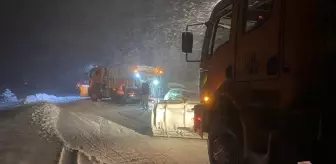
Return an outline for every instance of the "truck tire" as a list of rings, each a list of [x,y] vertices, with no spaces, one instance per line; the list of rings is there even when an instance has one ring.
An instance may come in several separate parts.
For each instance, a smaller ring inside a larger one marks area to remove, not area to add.
[[[88,94],[91,100],[94,101],[98,101],[98,98],[96,92],[97,94],[96,89],[96,87],[92,86],[94,87],[89,87],[88,90]]]
[[[210,164],[239,164],[240,159],[239,158],[239,153],[240,153],[237,146],[234,142],[232,135],[226,134],[221,134],[220,136],[209,133],[208,140],[208,144],[209,156]]]
[[[240,148],[239,144],[236,139],[235,136],[228,131],[226,130],[221,130],[225,128],[223,128],[222,123],[216,125],[212,122],[209,129],[208,136],[208,152],[210,164],[240,164],[242,160],[242,151]]]

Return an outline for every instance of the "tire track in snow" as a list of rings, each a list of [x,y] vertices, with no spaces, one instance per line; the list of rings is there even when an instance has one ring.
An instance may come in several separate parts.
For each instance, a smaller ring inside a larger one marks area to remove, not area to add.
[[[95,148],[99,149],[100,147],[100,153],[106,158],[116,161],[115,158],[119,158],[116,163],[142,163],[158,163],[154,161],[153,162],[152,157],[147,156],[139,151],[140,150],[130,148],[130,147],[122,145],[122,144],[113,143],[112,149],[109,149],[110,153],[106,154],[106,156],[104,152],[108,152],[107,148],[108,138],[104,137],[104,135],[103,135],[98,138],[98,143],[102,144],[98,147]],[[105,122],[99,126],[102,128],[105,127],[102,125],[107,125],[110,123],[106,120],[102,120]],[[90,142],[91,146],[97,146],[92,143],[93,142],[87,141]],[[162,160],[163,159],[163,155],[160,155]],[[87,120],[88,118],[84,116]],[[86,137],[85,135],[81,137]],[[112,158],[110,157],[108,156],[112,156]],[[112,155],[111,152],[112,150]]]
[[[73,151],[67,150],[64,155],[60,155],[58,162],[64,164],[70,163],[72,164],[78,162],[78,154],[83,157],[87,155],[91,162],[95,162],[93,155],[102,162],[115,164],[147,164],[176,163],[168,157],[156,152],[152,149],[148,147],[139,147],[139,144],[133,143],[142,141],[133,141],[137,139],[141,140],[141,135],[133,131],[99,116],[87,113],[66,111],[62,110],[53,104],[47,103],[42,103],[34,107],[33,117],[32,122],[40,127],[41,127],[40,133],[47,140],[54,136],[59,137],[64,143],[65,147],[72,148]],[[72,136],[76,136],[77,139],[82,141],[72,143],[73,139]],[[69,160],[66,160],[66,155]]]
[[[78,132],[78,135],[82,137],[81,138],[85,140],[86,143],[103,157],[114,163],[127,163],[131,164],[154,163],[162,163],[153,161],[153,157],[144,154],[140,151],[136,149],[125,146],[121,144],[113,143],[109,150],[108,148],[107,150],[107,145],[108,141],[106,137],[102,136],[96,136],[93,133],[89,132],[84,128],[78,128],[80,132]],[[82,126],[81,122],[79,120],[80,120],[87,124],[95,126],[94,124],[91,124],[91,120],[85,116],[74,114],[74,117],[81,117],[78,119],[74,119],[79,127],[89,127],[87,126]],[[155,154],[156,157],[160,157],[160,160],[166,159],[164,163],[176,163],[174,162],[169,162],[169,158],[166,157],[160,154]],[[109,125],[108,120],[102,120],[106,123],[100,123],[100,127],[105,127],[102,125]],[[95,140],[91,139],[95,138]],[[92,141],[96,141],[95,143]],[[105,141],[103,140],[106,139]]]
[[[93,163],[94,155],[100,162],[115,164],[159,164],[163,163],[168,164],[173,164],[177,163],[169,157],[160,153],[148,146],[147,141],[143,141],[143,136],[130,129],[124,127],[108,120],[93,113],[88,113],[81,111],[74,112],[69,109],[61,109],[53,104],[47,103],[38,107],[38,110],[35,115],[35,121],[43,124],[41,125],[48,135],[54,136],[56,134],[63,141],[65,146],[73,150],[79,150],[79,154],[87,156]],[[128,121],[135,122],[130,120],[125,120]]]
[[[101,157],[102,155],[103,157],[113,161],[113,162],[117,162],[115,160],[110,158],[104,154],[104,150],[101,150],[100,146],[99,148],[99,145],[93,143],[87,136],[91,137],[94,136],[94,133],[86,131],[84,128],[80,128],[82,127],[86,127],[88,126],[83,126],[78,120],[74,119],[74,120],[78,127],[78,130],[77,135],[81,137],[81,138],[85,140],[85,144],[86,143],[92,148],[93,148],[100,153]],[[80,120],[81,120],[89,126],[89,125],[93,126],[85,116],[84,118],[79,116],[74,113],[70,113],[75,117],[76,117]],[[93,131],[97,129],[98,128],[92,128]],[[98,140],[98,143],[100,143],[103,141]],[[84,153],[88,154],[88,152],[85,152],[83,149]],[[84,119],[85,118],[87,119]]]

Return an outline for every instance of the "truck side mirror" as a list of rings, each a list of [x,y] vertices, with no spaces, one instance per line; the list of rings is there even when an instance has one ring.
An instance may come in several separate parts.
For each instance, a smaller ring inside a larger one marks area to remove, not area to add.
[[[185,53],[192,53],[193,45],[193,33],[191,32],[185,31],[187,32],[183,32],[182,35],[182,51]]]

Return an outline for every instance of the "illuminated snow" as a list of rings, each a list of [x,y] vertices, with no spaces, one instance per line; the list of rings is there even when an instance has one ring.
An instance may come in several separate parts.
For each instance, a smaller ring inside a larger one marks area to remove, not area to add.
[[[0,96],[0,104],[3,103],[10,103],[18,101],[18,99],[13,92],[12,93],[10,89],[5,89],[5,90]]]
[[[60,103],[65,103],[69,102],[76,101],[83,99],[87,99],[82,97],[76,96],[70,96],[60,97],[52,95],[50,95],[43,93],[37,93],[39,94],[27,96],[24,101],[25,104],[30,103],[43,102]]]

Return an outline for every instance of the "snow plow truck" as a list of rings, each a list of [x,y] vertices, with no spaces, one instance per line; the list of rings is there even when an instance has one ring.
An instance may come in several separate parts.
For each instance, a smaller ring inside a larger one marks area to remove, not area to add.
[[[89,78],[89,83],[88,94],[90,98],[94,101],[100,100],[103,98],[111,98],[117,100],[121,99],[121,97],[125,96],[127,88],[140,88],[142,82],[146,81],[150,81],[153,86],[153,81],[158,82],[164,73],[162,69],[148,66],[142,66],[138,65],[134,66],[124,65],[118,65],[120,66],[109,67],[95,66],[89,70],[88,74]],[[155,83],[155,88],[159,90],[161,87]],[[133,92],[128,94],[134,94]]]
[[[303,161],[309,161],[314,164],[335,163],[334,153],[335,143],[334,131],[335,119],[335,68],[336,47],[335,24],[335,0],[320,1],[316,0],[221,0],[214,8],[208,21],[187,26],[186,31],[182,33],[182,50],[186,55],[187,62],[200,62],[200,94],[201,104],[192,109],[195,113],[195,130],[201,135],[208,133],[208,150],[210,164],[246,164],[296,164]],[[206,26],[202,52],[200,60],[188,60],[188,55],[193,52],[193,35],[191,26]]]

